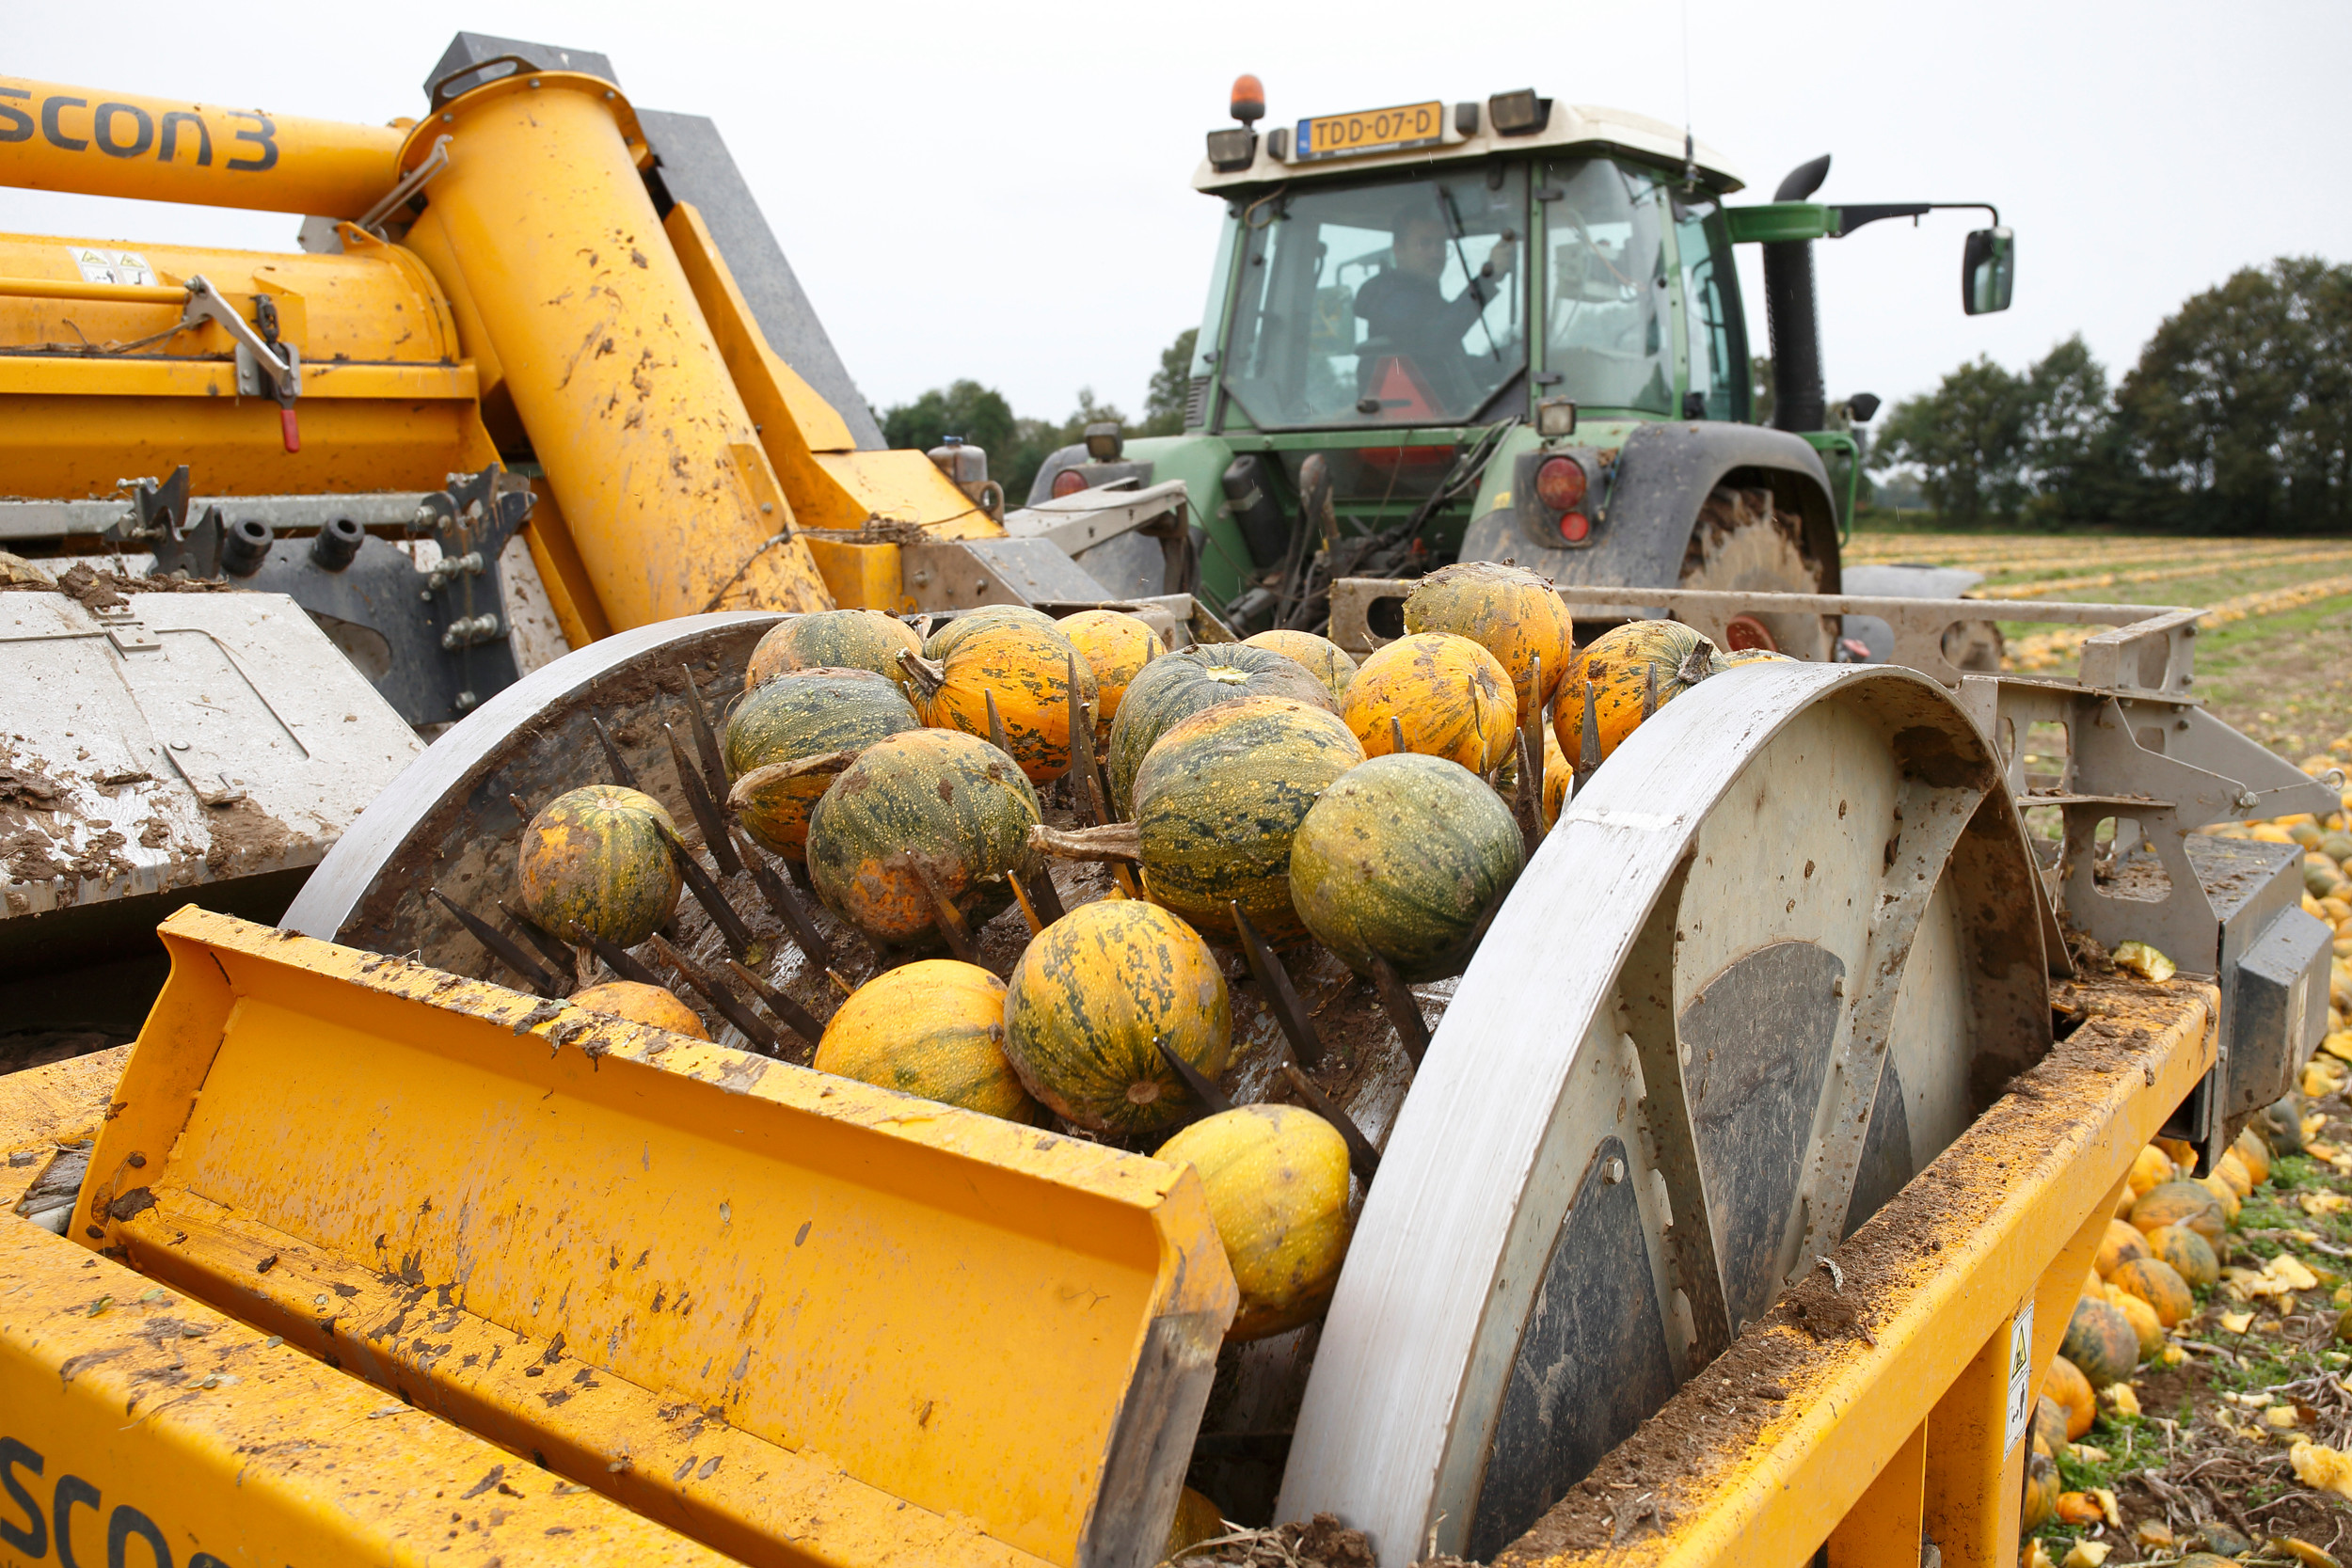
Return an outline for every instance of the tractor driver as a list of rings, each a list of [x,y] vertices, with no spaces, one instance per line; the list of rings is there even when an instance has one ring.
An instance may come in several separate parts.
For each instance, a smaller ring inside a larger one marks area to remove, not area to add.
[[[1516,264],[1516,243],[1507,235],[1497,242],[1460,296],[1446,300],[1440,283],[1453,241],[1446,223],[1435,214],[1417,206],[1401,214],[1392,231],[1392,264],[1366,283],[1358,294],[1354,312],[1367,322],[1370,336],[1410,362],[1422,378],[1449,404],[1466,401],[1464,393],[1484,381],[1470,365],[1479,355],[1464,341]]]

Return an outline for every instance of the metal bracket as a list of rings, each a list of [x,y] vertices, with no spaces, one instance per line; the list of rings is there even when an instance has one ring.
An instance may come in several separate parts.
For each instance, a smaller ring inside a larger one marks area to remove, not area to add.
[[[447,167],[449,161],[447,150],[453,137],[448,134],[437,136],[425,158],[392,187],[390,191],[357,221],[357,227],[379,239],[388,238],[382,226],[389,217],[406,204],[434,178]]]
[[[240,392],[245,391],[246,358],[249,355],[256,378],[265,376],[270,384],[267,394],[289,404],[300,395],[298,351],[291,344],[270,342],[230,305],[202,275],[191,275],[185,285],[189,295],[181,325],[190,328],[205,321],[215,322],[225,329],[239,347]],[[256,380],[255,395],[262,393]]]

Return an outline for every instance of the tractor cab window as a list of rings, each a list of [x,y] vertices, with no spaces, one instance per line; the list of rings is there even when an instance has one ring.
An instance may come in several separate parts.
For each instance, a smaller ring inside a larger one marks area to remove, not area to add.
[[[1728,232],[1716,201],[1674,201],[1675,235],[1681,272],[1689,337],[1689,404],[1684,415],[1721,420],[1746,420],[1749,417],[1747,351],[1737,277]]]
[[[1526,336],[1521,275],[1526,206],[1524,169],[1514,168],[1493,183],[1484,169],[1457,177],[1297,189],[1271,196],[1246,209],[1241,283],[1224,367],[1228,390],[1259,429],[1465,423],[1483,418],[1524,367]]]
[[[1548,246],[1545,370],[1562,377],[1546,390],[1588,407],[1639,410],[1675,417],[1672,338],[1661,232],[1663,198],[1660,177],[1638,167],[1599,158],[1553,164],[1546,169],[1544,207]]]

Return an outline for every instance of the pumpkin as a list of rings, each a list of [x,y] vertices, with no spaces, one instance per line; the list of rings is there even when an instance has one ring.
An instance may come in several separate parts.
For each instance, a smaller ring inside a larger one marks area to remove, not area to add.
[[[2061,1484],[2055,1460],[2034,1451],[2027,1456],[2024,1473],[2020,1520],[2020,1537],[2029,1535],[2050,1524],[2054,1518]]]
[[[1276,696],[1337,713],[1340,705],[1321,681],[1295,661],[1264,648],[1237,644],[1214,644],[1188,649],[1152,662],[1128,687],[1113,726],[1104,766],[1114,809],[1123,816],[1132,814],[1132,783],[1141,762],[1163,734],[1195,715],[1217,705],[1247,697]]]
[[[924,959],[885,971],[852,992],[826,1024],[812,1064],[818,1069],[1016,1122],[1033,1122],[1037,1108],[1003,1054],[1005,984],[987,969],[951,959]]]
[[[1565,754],[1572,763],[1581,757],[1584,699],[1588,682],[1593,689],[1599,757],[1604,761],[1641,722],[1653,671],[1659,706],[1712,673],[1717,651],[1705,636],[1677,621],[1638,620],[1614,627],[1580,651],[1555,697],[1552,723]]]
[[[2246,1164],[2233,1146],[2217,1164],[2213,1176],[2228,1187],[2233,1196],[2241,1201],[2250,1196],[2255,1183]]]
[[[1407,984],[1421,984],[1461,973],[1489,915],[1507,895],[1525,863],[1524,840],[1509,807],[1473,773],[1442,758],[1406,754],[1375,757],[1343,773],[1313,800],[1291,842],[1289,893],[1299,922],[1356,973],[1369,975],[1375,956],[1386,959]]]
[[[2037,1396],[2031,1427],[2035,1445],[2054,1458],[2063,1457],[2069,1452],[2068,1414],[2064,1406],[2045,1391]]]
[[[2070,1441],[2078,1439],[2090,1430],[2096,1414],[2095,1395],[2085,1373],[2063,1354],[2054,1356],[2042,1386],[2042,1392],[2057,1402],[2066,1411],[2066,1434]]]
[[[1712,663],[1713,673],[1719,673],[1726,670],[1751,664],[1773,662],[1801,662],[1790,656],[1768,649],[1751,648],[1720,651],[1715,655]]]
[[[581,943],[591,932],[622,948],[636,946],[672,917],[683,882],[664,841],[663,830],[675,834],[676,826],[660,803],[643,792],[612,784],[596,784],[565,792],[537,813],[524,831],[517,848],[522,903],[535,924],[565,942]]]
[[[1170,1561],[1191,1547],[1218,1538],[1228,1533],[1221,1513],[1215,1502],[1200,1492],[1187,1486],[1182,1490],[1158,1561]]]
[[[2104,1518],[2104,1512],[2098,1500],[2082,1492],[2069,1491],[2060,1493],[2054,1509],[2055,1522],[2063,1525],[2089,1525],[2100,1523]]]
[[[1012,974],[1005,1003],[1006,1053],[1031,1095],[1077,1126],[1117,1135],[1160,1132],[1187,1116],[1196,1103],[1186,1083],[1160,1054],[1159,1040],[1212,1080],[1225,1069],[1231,1046],[1231,1004],[1224,977],[1205,942],[1176,915],[1152,902],[1121,898],[1086,903],[1049,926],[1029,942]]]
[[[990,605],[959,614],[946,621],[932,631],[922,646],[921,657],[934,662],[943,662],[950,652],[969,635],[993,626],[1007,624],[1022,624],[1057,628],[1057,623],[1049,615],[1025,606]]]
[[[2192,1289],[2210,1289],[2219,1282],[2219,1265],[2217,1251],[2202,1234],[2183,1225],[2164,1226],[2147,1233],[2153,1255],[2171,1267]]]
[[[2225,1228],[2235,1224],[2238,1216],[2241,1201],[2238,1194],[2227,1180],[2217,1171],[2196,1179],[2193,1184],[2203,1188],[2212,1194],[2221,1212],[2222,1222]]]
[[[1110,730],[1127,687],[1145,666],[1167,654],[1166,646],[1149,625],[1135,615],[1095,609],[1064,617],[1057,624],[1092,672],[1096,685],[1096,747],[1098,753],[1107,746]]]
[[[905,679],[896,657],[900,651],[920,654],[923,644],[913,629],[894,616],[868,609],[845,609],[795,615],[776,624],[756,644],[746,666],[745,689],[749,691],[787,672],[814,669],[853,669],[870,671],[897,683]]]
[[[1347,692],[1342,714],[1370,756],[1394,752],[1401,733],[1404,751],[1444,757],[1483,775],[1490,772],[1515,753],[1517,708],[1510,673],[1492,653],[1470,639],[1439,632],[1406,636],[1380,648],[1362,663]]]
[[[2109,1286],[2106,1297],[2107,1303],[2122,1312],[2137,1337],[2140,1360],[2149,1361],[2160,1356],[2166,1345],[2165,1323],[2155,1308],[2147,1301],[2120,1287]]]
[[[1161,1162],[1191,1164],[1200,1178],[1209,1209],[1240,1292],[1240,1307],[1227,1334],[1229,1342],[1257,1339],[1286,1331],[1321,1315],[1335,1287],[1350,1237],[1348,1150],[1344,1139],[1330,1123],[1302,1107],[1260,1103],[1230,1109],[1184,1127],[1155,1152]]]
[[[2141,1231],[2125,1222],[2109,1219],[2093,1265],[2100,1277],[2106,1278],[2123,1262],[2153,1256]]]
[[[2194,1181],[2175,1180],[2153,1187],[2134,1204],[2130,1221],[2144,1233],[2170,1225],[2185,1225],[2212,1243],[2218,1243],[2226,1230],[2226,1220],[2219,1201],[2208,1189]]]
[[[2271,1154],[2269,1147],[2252,1125],[2242,1130],[2233,1146],[2233,1150],[2247,1169],[2254,1185],[2267,1184],[2271,1175]]]
[[[1573,659],[1574,646],[1570,613],[1548,579],[1525,568],[1488,562],[1464,562],[1437,570],[1422,579],[1404,601],[1403,621],[1407,633],[1447,633],[1470,639],[1496,657],[1513,685],[1519,719],[1540,711],[1550,699]]]
[[[1547,828],[1556,826],[1561,812],[1566,802],[1573,781],[1573,767],[1560,748],[1556,736],[1549,725],[1543,731],[1544,753],[1544,779],[1543,808]]]
[[[810,882],[826,906],[873,938],[892,943],[936,937],[936,908],[914,866],[918,859],[942,891],[975,922],[1006,907],[1012,897],[1005,875],[1031,864],[1026,831],[1041,819],[1036,793],[1012,761],[986,741],[952,731],[915,729],[886,736],[866,749],[834,781],[810,814],[805,848]]]
[[[789,765],[834,752],[859,751],[887,736],[920,728],[918,718],[898,683],[865,669],[817,668],[786,672],[769,678],[742,699],[727,721],[723,757],[733,784],[727,803],[747,832],[766,849],[794,861],[803,860],[809,811],[833,781],[830,772],[792,773]]]
[[[2146,1145],[2138,1151],[2126,1180],[2127,1190],[2135,1199],[2158,1185],[2172,1179],[2176,1170],[2169,1157],[2161,1149],[2153,1145]]]
[[[2167,1261],[2152,1257],[2131,1260],[2117,1270],[2111,1282],[2114,1288],[2145,1302],[2154,1311],[2163,1327],[2171,1328],[2194,1314],[2197,1307],[2185,1278]]]
[[[926,727],[956,729],[987,741],[992,738],[988,706],[992,695],[1010,752],[1033,784],[1059,778],[1071,767],[1071,675],[1074,672],[1080,702],[1094,702],[1098,696],[1093,671],[1057,626],[1002,618],[972,630],[950,645],[943,661],[909,657],[901,660],[911,678],[915,706]]]
[[[571,1005],[704,1040],[710,1038],[702,1018],[672,992],[660,986],[624,980],[614,980],[578,990],[568,999]]]
[[[2301,1119],[2305,1108],[2300,1096],[2293,1092],[2263,1110],[2258,1116],[2262,1137],[2266,1138],[2270,1148],[2280,1154],[2297,1154],[2305,1151]]]
[[[2158,1137],[2152,1142],[2172,1161],[2178,1175],[2185,1177],[2193,1172],[2198,1162],[2198,1155],[2193,1145],[2185,1140]]]
[[[1289,629],[1272,629],[1245,639],[1242,645],[1274,652],[1301,665],[1327,686],[1336,703],[1342,701],[1359,668],[1355,659],[1334,642],[1313,633]]]
[[[1336,715],[1280,697],[1253,697],[1207,708],[1166,732],[1144,760],[1132,784],[1136,832],[1148,895],[1199,928],[1230,941],[1237,936],[1229,905],[1237,899],[1262,936],[1279,944],[1303,934],[1288,881],[1294,833],[1321,791],[1364,760],[1361,749]]]
[[[2138,1361],[2138,1338],[2122,1313],[2104,1300],[2083,1299],[2076,1301],[2060,1350],[2096,1389],[2126,1381]]]

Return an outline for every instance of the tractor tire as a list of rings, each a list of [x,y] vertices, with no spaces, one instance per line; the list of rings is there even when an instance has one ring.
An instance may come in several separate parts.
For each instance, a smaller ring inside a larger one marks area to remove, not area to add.
[[[1826,592],[1827,568],[1804,547],[1803,519],[1776,505],[1769,489],[1717,486],[1701,506],[1683,561],[1678,586],[1684,589],[1814,594]],[[1832,656],[1836,629],[1835,617],[1791,613],[1736,616],[1725,640],[1735,648],[1765,648],[1808,661],[1826,662]]]

